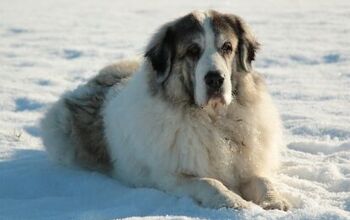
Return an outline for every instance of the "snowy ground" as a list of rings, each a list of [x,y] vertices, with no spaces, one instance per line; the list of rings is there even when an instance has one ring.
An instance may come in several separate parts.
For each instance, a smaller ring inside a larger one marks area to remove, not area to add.
[[[336,219],[350,219],[350,32],[350,4],[348,0],[338,1],[288,0],[272,1],[219,1],[179,0],[170,2],[158,0],[147,1],[77,0],[0,0],[0,219],[107,219],[138,216],[162,216],[166,217],[227,219],[238,218]],[[285,129],[285,138],[288,149],[283,153],[283,165],[278,175],[278,187],[295,207],[289,212],[265,211],[257,207],[244,211],[203,209],[187,198],[177,198],[152,189],[132,189],[98,173],[69,169],[51,163],[44,152],[37,123],[45,110],[64,91],[84,82],[105,65],[119,59],[141,54],[146,42],[157,27],[164,22],[195,9],[214,8],[239,14],[249,22],[263,45],[255,64],[256,68],[265,75],[274,98],[281,112]]]

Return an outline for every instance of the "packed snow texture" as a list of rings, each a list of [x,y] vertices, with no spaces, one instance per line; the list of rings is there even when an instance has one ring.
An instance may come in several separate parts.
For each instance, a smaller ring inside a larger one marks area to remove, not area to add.
[[[304,219],[350,219],[350,33],[350,2],[346,0],[320,1],[316,0],[244,1],[215,1],[185,0],[169,1],[155,0],[151,1],[77,0],[0,0],[0,219],[102,219],[146,217],[180,218],[241,219],[259,218]],[[63,92],[85,82],[104,66],[120,59],[141,54],[151,34],[163,23],[196,9],[206,9],[210,8],[238,14],[247,20],[263,45],[254,65],[265,77],[273,97],[280,111],[285,129],[286,149],[283,153],[282,166],[276,178],[278,188],[294,207],[289,211],[266,211],[257,206],[249,210],[238,211],[230,209],[212,210],[200,207],[189,198],[178,198],[153,189],[141,188],[136,189],[127,187],[112,179],[98,173],[60,166],[51,162],[43,149],[38,122],[49,105],[58,99]]]

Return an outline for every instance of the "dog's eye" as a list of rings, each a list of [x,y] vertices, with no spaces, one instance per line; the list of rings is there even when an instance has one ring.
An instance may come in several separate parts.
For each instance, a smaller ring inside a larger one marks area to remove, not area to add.
[[[198,58],[200,54],[201,50],[199,46],[200,45],[195,44],[191,44],[193,45],[189,46],[186,52],[186,55],[192,58]]]
[[[221,52],[224,54],[231,54],[232,52],[232,46],[230,42],[226,42],[222,45],[221,50]]]

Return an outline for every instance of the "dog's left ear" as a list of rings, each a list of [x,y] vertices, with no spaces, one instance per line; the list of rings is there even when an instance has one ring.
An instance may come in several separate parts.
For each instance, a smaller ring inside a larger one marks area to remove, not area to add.
[[[172,67],[173,58],[175,54],[174,41],[174,35],[171,23],[169,23],[160,28],[158,32],[155,34],[147,47],[146,52],[144,56],[151,62],[153,68],[156,73],[156,81],[160,84],[164,82],[168,77],[171,71]]]
[[[237,65],[238,71],[242,71],[247,72],[251,71],[252,67],[251,62],[256,59],[255,58],[256,52],[259,48],[260,45],[254,36],[248,25],[239,17],[234,15],[227,15],[227,20],[232,28],[233,28],[238,37],[238,44],[236,52],[237,58]]]

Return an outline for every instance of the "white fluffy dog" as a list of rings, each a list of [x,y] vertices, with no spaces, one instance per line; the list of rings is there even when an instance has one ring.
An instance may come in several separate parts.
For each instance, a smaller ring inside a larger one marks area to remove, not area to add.
[[[64,164],[77,165],[108,173],[127,185],[138,187],[153,187],[180,196],[189,196],[203,206],[214,208],[226,207],[241,208],[248,207],[251,201],[267,209],[276,209],[287,210],[289,205],[273,187],[270,180],[271,173],[278,164],[278,158],[281,145],[281,129],[279,116],[273,104],[260,75],[252,70],[251,63],[254,59],[258,44],[248,27],[239,17],[214,11],[194,12],[162,26],[149,43],[143,61],[123,61],[105,68],[94,78],[74,91],[66,93],[48,112],[42,122],[44,144],[51,157]]]

